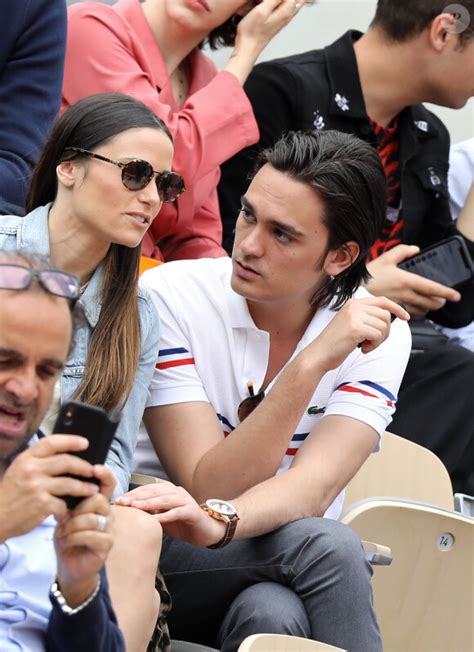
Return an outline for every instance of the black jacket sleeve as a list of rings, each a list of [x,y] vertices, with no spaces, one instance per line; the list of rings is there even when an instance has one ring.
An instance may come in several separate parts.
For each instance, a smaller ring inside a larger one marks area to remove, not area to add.
[[[53,607],[51,612],[46,639],[46,652],[125,652],[125,646],[122,634],[118,626],[109,595],[107,579],[104,571],[101,571],[101,587],[96,597],[84,609],[73,615],[64,614],[55,600],[51,599]]]

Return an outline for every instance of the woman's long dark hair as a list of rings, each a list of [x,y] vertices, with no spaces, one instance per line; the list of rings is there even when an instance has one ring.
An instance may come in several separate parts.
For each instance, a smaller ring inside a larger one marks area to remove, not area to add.
[[[103,262],[104,272],[100,298],[101,308],[99,320],[92,333],[88,349],[84,375],[75,397],[108,410],[121,406],[126,399],[133,385],[140,356],[141,338],[137,298],[137,285],[140,255],[140,245],[134,248],[112,243]],[[162,131],[172,140],[170,132],[162,121],[142,103],[122,94],[112,93],[89,96],[74,104],[55,124],[33,173],[26,204],[27,212],[55,200],[58,188],[56,168],[60,161],[78,158],[82,155],[64,150],[69,147],[78,147],[89,150],[93,150],[126,130],[136,128],[153,128]]]

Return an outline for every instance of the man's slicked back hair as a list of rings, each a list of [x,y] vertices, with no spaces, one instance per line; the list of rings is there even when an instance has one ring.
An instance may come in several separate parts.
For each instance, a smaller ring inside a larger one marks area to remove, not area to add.
[[[329,232],[327,252],[340,248],[350,241],[354,241],[359,245],[360,253],[351,266],[333,278],[328,278],[326,283],[316,292],[311,301],[315,307],[320,308],[331,305],[336,309],[342,306],[353,294],[359,285],[370,278],[365,262],[366,256],[381,231],[386,216],[386,179],[384,170],[376,149],[353,135],[331,130],[289,132],[273,145],[259,154],[256,164],[255,173],[267,163],[277,170],[300,182],[311,186],[323,203],[322,220]]]

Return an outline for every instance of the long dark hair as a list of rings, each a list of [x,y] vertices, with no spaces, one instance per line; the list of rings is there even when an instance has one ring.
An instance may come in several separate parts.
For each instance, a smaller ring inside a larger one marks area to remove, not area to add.
[[[89,345],[83,378],[75,397],[108,410],[121,406],[126,399],[133,385],[140,356],[141,338],[137,298],[137,284],[140,256],[140,245],[134,248],[112,243],[103,262],[104,270],[100,301],[102,305],[99,320],[92,333]],[[58,188],[56,167],[59,162],[80,157],[78,153],[65,151],[69,146],[93,150],[124,131],[135,128],[153,128],[162,131],[172,140],[169,130],[155,114],[142,103],[122,94],[111,93],[89,96],[74,104],[55,124],[33,173],[26,204],[27,212],[55,200]]]
[[[340,308],[353,294],[359,285],[371,278],[364,262],[369,250],[381,231],[386,213],[386,178],[380,158],[375,148],[355,136],[332,130],[325,131],[289,132],[273,145],[259,154],[254,174],[266,163],[296,180],[311,186],[322,200],[324,206],[322,219],[329,232],[327,252],[342,247],[349,241],[356,241],[361,251],[356,260],[346,269],[334,278],[329,277],[312,298],[311,305],[321,308],[331,304],[334,309]]]

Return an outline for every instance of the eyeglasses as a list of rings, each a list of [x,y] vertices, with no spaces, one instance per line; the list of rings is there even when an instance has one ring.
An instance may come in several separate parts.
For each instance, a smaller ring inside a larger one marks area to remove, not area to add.
[[[250,396],[244,399],[239,405],[237,411],[238,418],[241,423],[248,417],[263,400],[265,398],[265,394],[263,390],[261,390],[255,395],[253,385],[250,381],[247,384]]]
[[[78,299],[80,292],[80,283],[78,278],[73,275],[59,270],[51,269],[44,269],[40,270],[16,264],[0,264],[0,289],[22,290],[28,288],[34,277],[50,294],[65,298],[73,302]]]
[[[170,171],[166,171],[161,173],[154,171],[150,163],[141,159],[136,159],[126,162],[116,161],[109,158],[81,148],[75,147],[68,147],[63,151],[71,151],[90,156],[99,160],[113,164],[121,169],[121,177],[123,185],[128,189],[134,191],[140,190],[146,187],[155,175],[156,177],[156,183],[159,196],[163,203],[170,203],[176,200],[178,196],[185,191],[185,186],[183,178],[178,174]]]

